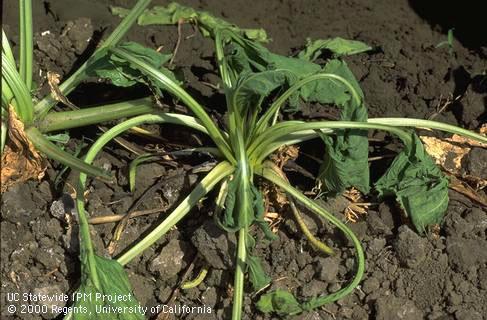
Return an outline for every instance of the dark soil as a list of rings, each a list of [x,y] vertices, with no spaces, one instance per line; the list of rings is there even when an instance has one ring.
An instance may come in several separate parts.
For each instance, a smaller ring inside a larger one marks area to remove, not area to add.
[[[370,116],[434,117],[438,120],[474,129],[487,120],[486,36],[471,23],[463,24],[458,20],[449,20],[416,1],[337,1],[264,1],[249,3],[241,0],[209,1],[180,1],[209,11],[243,27],[263,27],[271,37],[270,49],[283,54],[297,52],[308,37],[315,39],[339,36],[363,41],[377,48],[373,53],[355,56],[347,59],[365,94]],[[487,209],[454,191],[450,191],[450,205],[439,235],[419,236],[407,225],[402,224],[401,213],[393,202],[381,203],[356,223],[350,225],[363,243],[367,258],[365,279],[352,294],[319,310],[297,316],[291,319],[447,319],[466,320],[487,319]],[[79,277],[77,230],[66,220],[75,206],[69,195],[74,175],[66,177],[64,183],[57,185],[54,180],[61,167],[54,163],[44,180],[15,186],[2,195],[1,236],[1,319],[53,319],[61,316],[49,314],[10,314],[7,309],[6,293],[69,293],[76,289]],[[230,319],[235,247],[235,237],[221,232],[212,222],[213,198],[209,197],[178,226],[126,267],[136,295],[142,305],[151,306],[167,303],[189,265],[195,260],[193,278],[203,265],[211,267],[208,276],[197,288],[181,291],[175,303],[191,305],[210,305],[213,314],[194,314],[175,316],[179,319]],[[48,0],[34,3],[36,79],[40,95],[48,92],[44,78],[48,70],[66,76],[95,49],[97,41],[113,29],[119,19],[109,15],[108,4],[130,6],[135,1],[115,0]],[[312,232],[341,250],[337,257],[327,257],[316,253],[299,232],[289,213],[283,212],[285,220],[279,227],[279,240],[271,242],[257,241],[257,252],[262,258],[265,270],[274,280],[271,288],[290,288],[302,297],[335,292],[349,279],[354,266],[353,253],[348,243],[327,224],[309,215],[304,216]],[[116,185],[93,180],[89,187],[87,210],[94,216],[160,207],[172,209],[202,175],[193,172],[192,165],[209,160],[201,158],[176,163],[166,162],[145,164],[138,171],[135,194],[129,193],[126,175],[127,163],[133,157],[115,145],[110,145],[96,161],[97,165],[109,168],[119,178]],[[222,95],[202,82],[217,84],[217,75],[212,58],[212,42],[197,34],[182,42],[176,61],[184,74],[188,89],[198,100],[213,108],[209,111],[219,119],[224,109]],[[84,84],[68,97],[79,106],[148,94],[138,88],[127,91],[100,84]],[[177,39],[176,27],[134,27],[127,38],[154,48],[163,46],[163,52],[171,52]],[[122,236],[115,256],[166,217],[165,213],[133,219]],[[18,42],[17,1],[4,1],[3,6],[3,24],[14,45]],[[105,255],[115,224],[93,226],[92,233],[97,253]],[[485,179],[487,158],[485,150],[478,149],[465,168]],[[160,132],[170,143],[197,144],[199,137],[172,129]],[[257,299],[249,290],[245,302],[245,319],[272,319],[256,311],[254,304]],[[331,116],[319,106],[306,106],[296,117],[315,119]],[[458,32],[452,54],[445,47],[435,48],[439,42],[446,40],[446,30],[454,26]],[[339,217],[347,204],[341,197],[321,202]],[[87,131],[75,130],[75,138],[96,137],[96,127]],[[301,178],[294,183],[309,190],[314,181]],[[385,162],[372,164],[372,172],[384,172]],[[193,34],[192,28],[186,24],[182,29],[185,37]],[[137,209],[132,205],[149,190],[143,202]],[[453,103],[439,113],[446,100],[458,98]],[[448,15],[455,11],[453,6],[446,5]],[[319,141],[307,145],[319,149]]]

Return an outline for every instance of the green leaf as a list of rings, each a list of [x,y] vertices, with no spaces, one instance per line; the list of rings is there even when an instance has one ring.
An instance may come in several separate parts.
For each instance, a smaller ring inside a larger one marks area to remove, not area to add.
[[[243,29],[220,18],[215,17],[209,13],[204,11],[198,11],[192,8],[184,6],[174,2],[165,7],[161,6],[155,6],[151,9],[146,10],[138,17],[138,25],[151,25],[155,24],[164,25],[173,25],[178,23],[179,21],[195,23],[205,37],[213,36],[217,30],[228,29],[245,36],[246,38],[262,42],[267,42],[268,40],[266,32],[262,29]],[[112,6],[111,9],[112,13],[121,17],[125,17],[128,13],[127,9]]]
[[[394,195],[401,206],[414,225],[416,229],[419,233],[423,233],[429,225],[440,224],[448,205],[448,181],[441,171],[435,164],[433,160],[425,151],[420,139],[413,133],[413,143],[400,153],[396,157],[387,171],[377,182],[375,185],[380,197]]]
[[[369,180],[368,153],[368,143],[367,132],[363,130],[351,129],[345,130],[336,130],[336,135],[332,136],[322,135],[321,136],[326,146],[326,151],[324,161],[320,169],[318,178],[322,180],[327,190],[333,193],[339,193],[344,191],[344,189],[352,186],[357,188],[364,193],[368,193],[370,189]],[[340,120],[367,122],[367,111],[364,105],[360,105],[355,102],[350,92],[341,84],[329,81],[317,84],[311,96],[322,103],[334,103],[342,108]],[[324,72],[339,75],[348,81],[363,100],[363,94],[357,82],[348,68],[345,62],[338,60],[331,60],[323,69]]]
[[[57,142],[62,144],[66,144],[69,142],[70,138],[69,134],[67,133],[58,133],[60,134],[49,135],[45,135],[46,139],[53,142]]]
[[[324,40],[320,39],[312,41],[308,37],[307,41],[306,48],[299,53],[298,56],[301,59],[308,61],[313,61],[317,59],[325,50],[330,51],[335,58],[343,56],[356,54],[368,51],[373,48],[362,42],[353,40],[348,40],[338,37],[330,39]]]
[[[133,295],[129,281],[122,267],[117,261],[94,255],[95,265],[100,284],[99,289],[94,285],[87,273],[89,268],[86,264],[82,264],[82,274],[81,285],[74,295],[76,298],[72,309],[80,311],[73,313],[73,319],[78,320],[89,320],[93,319],[108,320],[138,320],[145,319],[145,312]],[[112,312],[108,313],[101,313],[99,308],[107,308]],[[122,298],[121,301],[114,301],[118,298]]]
[[[280,289],[276,289],[278,290],[262,295],[256,305],[258,309],[262,312],[267,313],[274,312],[281,316],[299,313],[303,311],[302,307],[295,297],[290,292]]]
[[[109,79],[114,85],[124,87],[132,86],[138,82],[148,84],[151,82],[140,70],[126,61],[112,54],[108,53],[97,61],[88,71],[88,74],[92,76],[97,76],[101,78]],[[170,60],[171,56],[170,54],[163,54],[134,42],[126,42],[118,46],[119,48],[124,49],[151,66],[157,69],[172,79],[175,80],[174,74],[162,65]]]

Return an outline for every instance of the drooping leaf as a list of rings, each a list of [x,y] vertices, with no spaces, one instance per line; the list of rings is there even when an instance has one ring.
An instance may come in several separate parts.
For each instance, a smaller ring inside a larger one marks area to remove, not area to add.
[[[278,238],[277,235],[273,233],[270,227],[268,222],[264,220],[265,210],[264,204],[264,200],[260,191],[256,187],[252,185],[251,188],[254,198],[253,205],[255,222],[263,232],[267,240],[275,240]]]
[[[254,91],[244,90],[242,95],[236,104],[245,109],[249,106],[245,98],[254,97],[249,104],[254,104],[258,100],[260,87],[265,93],[270,88],[274,89],[278,82],[270,76],[277,75],[271,71],[279,71],[278,76],[286,75],[286,79],[294,79],[299,80],[318,73],[326,73],[339,76],[350,84],[359,101],[354,96],[350,89],[338,80],[332,79],[322,79],[311,82],[301,87],[297,95],[289,101],[289,106],[286,111],[298,111],[299,98],[305,102],[315,102],[323,104],[334,104],[341,109],[341,120],[354,121],[367,121],[367,111],[363,101],[363,94],[358,83],[345,62],[337,59],[331,60],[323,67],[312,62],[296,58],[281,56],[273,53],[260,44],[234,35],[228,35],[226,62],[236,76],[237,84],[255,75],[259,75],[271,83],[260,84],[256,81],[250,84],[258,87]],[[329,192],[336,193],[342,192],[345,188],[353,186],[366,194],[369,190],[368,148],[367,131],[348,129],[344,130],[337,130],[335,137],[323,136],[327,150],[327,156],[320,172],[320,177]]]
[[[423,233],[428,226],[441,223],[443,217],[448,205],[448,181],[441,171],[435,164],[431,157],[426,153],[420,139],[413,133],[413,143],[398,154],[387,171],[377,182],[375,186],[380,196],[389,196],[394,195],[401,206],[414,225],[416,229],[419,233]]]
[[[246,252],[247,250],[246,264],[249,277],[251,283],[254,291],[258,291],[267,286],[272,280],[265,272],[263,269],[260,259],[252,254],[253,250],[255,246],[255,240],[251,234],[247,234],[246,239]]]
[[[139,304],[134,296],[128,279],[123,268],[117,261],[101,257],[95,255],[95,266],[99,279],[100,285],[99,289],[93,284],[88,274],[89,267],[86,264],[82,265],[82,272],[81,283],[79,288],[74,295],[76,298],[73,306],[75,311],[72,315],[74,320],[89,320],[94,319],[105,320],[140,320],[145,319],[143,308]],[[107,308],[110,312],[100,312],[100,308]],[[115,301],[118,297],[120,301]]]
[[[337,58],[343,56],[356,54],[368,51],[373,48],[364,43],[359,41],[352,40],[348,40],[338,37],[330,39],[325,40],[321,39],[312,41],[311,39],[307,38],[307,43],[305,49],[301,51],[298,55],[299,58],[308,61],[314,61],[327,50],[331,52],[333,57]]]
[[[264,98],[268,96],[270,93],[278,88],[287,89],[296,81],[295,75],[291,72],[287,70],[278,70],[280,69],[260,72],[243,74],[239,78],[234,91],[234,104],[244,120],[247,114],[249,120],[251,120],[250,113],[257,113],[261,111],[261,104]],[[255,122],[253,123],[248,123],[249,131],[250,131]]]
[[[326,147],[326,151],[324,161],[320,169],[319,179],[322,180],[327,190],[336,193],[342,192],[346,188],[353,186],[365,193],[369,193],[368,141],[367,132],[363,130],[351,129],[337,130],[334,136],[321,135]],[[322,84],[314,96],[318,98],[321,103],[334,103],[342,108],[340,120],[367,122],[367,110],[363,104],[357,104],[348,90],[341,84],[330,82]],[[348,68],[345,62],[338,60],[331,60],[324,68],[324,72],[339,75],[348,81],[359,95],[361,100],[363,100],[363,94],[357,82]],[[334,101],[325,102],[327,97],[337,99]]]
[[[140,70],[140,69],[133,66],[128,62],[120,58],[113,54],[108,53],[108,54],[101,58],[89,69],[88,74],[110,80],[114,85],[124,87],[132,86],[138,82],[145,83],[151,82]],[[134,56],[140,59],[149,65],[157,69],[173,80],[176,80],[174,74],[166,68],[162,66],[171,59],[171,54],[163,54],[134,42],[127,42],[119,45],[118,47],[129,52]]]
[[[276,236],[272,233],[267,223],[263,220],[264,210],[263,198],[259,191],[252,183],[249,189],[245,191],[249,192],[247,198],[250,200],[249,209],[246,213],[238,212],[237,208],[240,208],[238,201],[242,198],[237,195],[244,190],[239,190],[242,178],[240,174],[241,170],[239,166],[234,174],[233,179],[229,182],[225,206],[225,212],[221,221],[217,219],[217,225],[230,232],[234,232],[242,228],[248,228],[252,223],[256,222],[264,232],[267,239],[275,239]],[[266,286],[270,283],[271,279],[263,270],[260,260],[251,254],[255,246],[255,239],[249,234],[247,234],[245,243],[247,254],[246,264],[249,274],[249,278],[255,291],[259,290]],[[244,218],[243,214],[247,215]]]
[[[174,2],[173,2],[166,6],[156,6],[143,12],[139,17],[137,21],[139,25],[151,25],[155,24],[164,25],[172,25],[176,24],[180,21],[187,22],[192,22],[196,24],[205,37],[212,36],[214,35],[216,30],[224,29],[228,29],[245,36],[246,38],[262,42],[267,42],[268,40],[266,32],[262,29],[243,29],[220,18],[215,17],[209,13],[204,11],[198,11],[190,7],[187,7]],[[118,7],[111,7],[112,14],[124,17],[130,12],[126,9]]]
[[[299,313],[303,311],[303,310],[300,304],[296,299],[293,294],[287,291],[280,289],[278,289],[269,293],[262,295],[256,305],[261,312],[268,313],[274,312],[282,316]]]
[[[249,254],[246,262],[248,269],[249,277],[252,284],[253,291],[258,291],[267,286],[272,280],[264,271],[261,264],[260,259],[254,256]]]

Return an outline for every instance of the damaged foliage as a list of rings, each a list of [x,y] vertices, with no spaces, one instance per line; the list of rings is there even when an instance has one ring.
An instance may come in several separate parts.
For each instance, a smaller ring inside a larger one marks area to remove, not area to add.
[[[441,171],[435,164],[433,160],[426,152],[419,138],[414,133],[412,136],[412,143],[405,146],[405,150],[398,154],[384,176],[379,179],[375,185],[380,196],[394,195],[396,199],[412,222],[418,232],[423,233],[428,226],[441,223],[443,216],[446,211],[448,204],[448,181]]]
[[[23,183],[31,179],[39,180],[43,178],[46,167],[46,163],[25,134],[23,122],[17,116],[14,109],[11,106],[8,113],[8,129],[9,143],[6,145],[1,157],[1,192],[5,191],[12,186],[19,183]]]

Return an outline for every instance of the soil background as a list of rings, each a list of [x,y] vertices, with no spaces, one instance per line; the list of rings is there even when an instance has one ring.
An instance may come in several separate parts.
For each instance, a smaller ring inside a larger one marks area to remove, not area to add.
[[[398,116],[428,118],[476,129],[487,119],[487,39],[480,23],[482,11],[474,5],[458,7],[446,1],[436,10],[424,1],[388,0],[340,0],[204,1],[180,1],[210,12],[242,27],[263,27],[272,39],[268,47],[279,54],[292,54],[300,50],[308,38],[340,37],[362,41],[374,47],[373,52],[345,59],[362,86],[371,117]],[[364,281],[350,296],[322,308],[290,319],[391,319],[468,320],[487,319],[487,210],[454,191],[450,191],[450,206],[438,235],[418,236],[402,217],[394,201],[383,202],[371,209],[366,217],[351,225],[364,245],[367,260]],[[2,195],[1,236],[1,319],[62,319],[60,315],[7,313],[6,292],[55,294],[75,290],[79,276],[77,230],[66,220],[74,206],[69,196],[74,175],[65,175],[60,183],[55,180],[62,167],[53,162],[44,180],[15,186]],[[189,277],[194,277],[203,265],[210,266],[209,275],[200,286],[179,293],[176,303],[194,306],[204,304],[214,309],[211,314],[176,315],[173,319],[230,319],[235,238],[220,231],[211,221],[213,205],[210,197],[178,226],[126,267],[136,295],[142,305],[151,306],[167,303],[189,265],[195,266]],[[34,2],[35,54],[35,78],[39,97],[48,92],[45,77],[47,70],[66,76],[94,50],[98,41],[112,31],[120,19],[109,14],[109,4],[130,7],[136,1],[120,0],[47,0]],[[303,298],[337,291],[351,275],[354,265],[353,254],[347,242],[325,223],[306,214],[306,221],[312,231],[327,242],[342,249],[336,258],[318,255],[300,234],[288,212],[282,212],[284,220],[279,227],[279,240],[272,242],[259,241],[256,250],[263,260],[264,268],[274,279],[271,288],[289,288]],[[194,166],[209,160],[203,157],[142,165],[138,171],[135,194],[129,193],[126,176],[127,162],[134,157],[113,143],[94,163],[114,171],[118,184],[111,185],[92,180],[86,209],[94,216],[160,207],[172,209],[201,176]],[[186,87],[218,119],[222,119],[224,97],[215,87],[218,83],[211,41],[204,38],[189,25],[182,25],[183,40],[174,62],[186,79]],[[74,103],[83,106],[151,94],[139,87],[123,90],[94,81],[82,85],[68,97]],[[173,26],[133,27],[126,39],[171,53],[177,40],[177,28]],[[156,225],[166,214],[162,213],[133,220],[126,229],[115,255]],[[3,1],[2,23],[16,51],[18,40],[18,20],[17,1]],[[167,142],[164,146],[197,145],[202,138],[190,132],[162,128],[160,132]],[[464,163],[466,173],[487,179],[487,153],[480,149]],[[114,224],[93,227],[92,232],[97,252],[106,255]],[[336,117],[336,113],[318,105],[308,105],[292,117],[313,120]],[[248,288],[245,303],[245,319],[277,319],[257,312],[254,305],[257,298]],[[321,202],[341,218],[346,201],[341,197]],[[97,135],[96,127],[72,131],[75,141],[89,141]],[[398,150],[395,141],[386,139],[372,150],[381,153]],[[436,45],[446,39],[447,30],[453,27],[455,37],[453,51]],[[309,192],[314,181],[289,173],[294,183]],[[372,175],[379,176],[390,160],[371,162]],[[319,140],[304,145],[303,150],[320,149]],[[315,174],[316,167],[299,158],[297,162]],[[135,209],[134,202],[148,192],[145,201]],[[384,140],[383,133],[370,133],[375,139]],[[152,4],[168,4],[161,0]],[[74,150],[72,142],[66,148]]]

